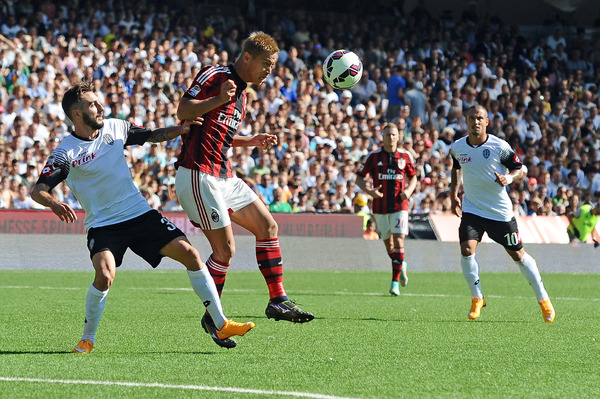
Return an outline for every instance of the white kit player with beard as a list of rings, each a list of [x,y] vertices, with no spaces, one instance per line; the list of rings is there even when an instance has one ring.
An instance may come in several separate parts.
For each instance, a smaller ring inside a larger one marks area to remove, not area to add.
[[[73,122],[75,129],[73,134],[66,137],[50,155],[38,181],[32,190],[32,198],[39,203],[50,208],[63,222],[72,223],[78,218],[69,204],[58,201],[49,192],[61,182],[65,181],[86,212],[85,224],[90,255],[95,271],[95,278],[87,293],[84,331],[80,341],[72,351],[76,353],[88,353],[94,348],[96,331],[105,307],[107,294],[128,247],[153,267],[157,267],[163,257],[167,256],[183,264],[186,268],[193,288],[213,318],[215,330],[210,333],[217,344],[228,347],[235,346],[235,342],[227,338],[233,335],[243,335],[253,327],[254,323],[238,323],[227,319],[223,313],[215,285],[197,250],[191,246],[184,233],[166,218],[151,208],[134,184],[123,151],[125,146],[147,142],[157,142],[169,140],[189,132],[190,126],[202,124],[202,118],[193,119],[179,126],[153,130],[137,127],[128,122],[116,119],[104,120],[103,107],[99,102],[92,83],[83,81],[75,85],[64,94],[62,105],[65,113]]]
[[[524,250],[506,187],[516,180],[523,179],[523,174],[521,162],[508,143],[486,132],[489,122],[486,109],[478,104],[467,110],[468,135],[454,142],[450,150],[453,160],[453,166],[451,178],[451,200],[453,213],[460,217],[459,238],[461,250],[461,265],[463,273],[471,291],[472,303],[468,318],[475,319],[480,317],[481,309],[486,306],[486,300],[482,292],[479,274],[479,265],[475,256],[477,246],[486,232],[491,239],[502,245],[517,265],[533,289],[542,311],[545,322],[552,322],[555,317],[555,312],[541,279],[535,260]],[[465,196],[458,197],[461,180]]]

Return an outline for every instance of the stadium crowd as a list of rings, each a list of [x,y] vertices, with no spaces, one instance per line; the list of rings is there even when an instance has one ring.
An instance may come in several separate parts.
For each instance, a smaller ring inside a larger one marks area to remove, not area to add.
[[[361,158],[381,145],[382,125],[393,121],[403,133],[402,147],[414,157],[419,182],[410,203],[412,213],[445,212],[450,210],[449,188],[452,160],[448,153],[453,140],[466,134],[464,111],[473,104],[482,104],[489,111],[489,132],[508,141],[529,170],[525,181],[512,183],[509,191],[517,215],[566,215],[584,201],[597,202],[600,195],[600,121],[598,89],[600,85],[600,42],[593,32],[559,23],[539,26],[535,34],[522,34],[519,27],[484,17],[473,3],[455,18],[435,18],[422,5],[405,14],[395,9],[366,10],[361,19],[349,14],[267,8],[259,12],[255,2],[220,1],[218,6],[197,2],[177,8],[162,2],[68,2],[57,0],[3,0],[0,6],[0,208],[25,209],[37,207],[28,194],[53,148],[72,129],[61,108],[62,95],[71,84],[86,78],[94,81],[107,118],[121,118],[151,129],[179,124],[176,115],[177,103],[202,66],[231,63],[239,53],[242,39],[251,31],[262,30],[274,36],[280,44],[279,62],[264,87],[248,89],[247,113],[239,128],[240,134],[276,133],[280,143],[267,151],[240,147],[233,148],[230,159],[235,172],[246,180],[273,212],[351,212],[369,214],[369,200],[355,184],[355,173]],[[124,149],[134,180],[153,208],[168,211],[182,210],[175,194],[175,163],[180,145],[179,138],[165,145],[154,143]],[[352,90],[336,91],[324,82],[321,63],[332,50],[346,47],[360,55],[364,68],[362,80]],[[79,205],[64,182],[52,192],[76,209]]]

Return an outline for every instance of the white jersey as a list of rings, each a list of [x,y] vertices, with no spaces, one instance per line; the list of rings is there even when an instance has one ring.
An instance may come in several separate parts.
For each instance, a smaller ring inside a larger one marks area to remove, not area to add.
[[[453,143],[451,150],[454,164],[453,168],[462,170],[464,197],[462,203],[462,213],[470,213],[485,218],[498,221],[509,221],[514,217],[512,204],[506,189],[495,181],[496,177],[494,172],[504,175],[509,170],[521,169],[521,163],[518,157],[507,142],[492,135],[488,135],[486,141],[477,147],[468,143],[468,135]]]
[[[72,135],[65,137],[58,146],[50,155],[42,172],[39,182],[54,187],[64,180],[81,204],[86,213],[84,224],[87,229],[110,225],[126,221],[148,212],[151,208],[134,184],[124,154],[124,145],[137,144],[146,140],[150,130],[137,127],[128,122],[117,119],[107,119],[94,140],[88,140]],[[137,133],[134,140],[130,133]]]

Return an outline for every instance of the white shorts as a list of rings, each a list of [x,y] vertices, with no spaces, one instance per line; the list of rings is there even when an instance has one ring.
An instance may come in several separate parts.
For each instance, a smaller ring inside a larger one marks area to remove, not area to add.
[[[408,227],[408,211],[400,211],[395,213],[383,214],[373,214],[373,219],[376,221],[377,229],[380,233],[380,237],[385,240],[394,234],[401,234],[405,236],[408,235],[409,230]]]
[[[220,178],[195,170],[179,167],[176,176],[176,193],[180,203],[193,225],[203,230],[210,230],[222,228],[231,225],[230,214],[237,211],[254,202],[258,197],[254,191],[242,180],[236,176],[229,178]]]

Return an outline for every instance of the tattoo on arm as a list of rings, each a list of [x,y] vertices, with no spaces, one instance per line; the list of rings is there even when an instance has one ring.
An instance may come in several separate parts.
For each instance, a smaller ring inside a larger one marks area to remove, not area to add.
[[[152,132],[146,141],[149,142],[161,142],[170,140],[178,136],[178,127],[171,127],[167,128],[160,128],[153,131]]]

